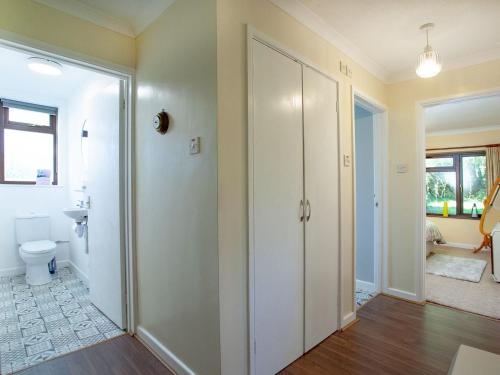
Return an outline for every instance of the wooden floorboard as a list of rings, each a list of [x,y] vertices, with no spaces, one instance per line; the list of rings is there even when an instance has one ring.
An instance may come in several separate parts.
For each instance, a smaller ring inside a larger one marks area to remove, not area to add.
[[[91,347],[68,354],[43,363],[22,371],[16,374],[29,375],[174,375],[163,364],[136,339],[126,334]]]
[[[447,374],[451,361],[461,343],[495,353],[500,354],[500,322],[493,320],[443,307],[429,304],[423,306],[406,302],[385,296],[377,296],[358,311],[359,322],[343,332],[334,334],[281,372],[280,375],[292,375],[383,374],[420,374]]]

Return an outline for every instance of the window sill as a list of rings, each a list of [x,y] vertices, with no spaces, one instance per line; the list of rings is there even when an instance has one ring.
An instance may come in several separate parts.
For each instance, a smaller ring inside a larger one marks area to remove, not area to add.
[[[426,214],[426,217],[436,218],[451,219],[455,219],[472,220],[477,221],[481,219],[481,216],[474,218],[472,216],[468,215],[451,215],[447,217],[442,216],[444,215],[434,214]]]
[[[45,185],[27,184],[23,184],[7,183],[5,184],[0,184],[0,189],[9,188],[27,188],[27,189],[31,188],[42,189],[61,189],[65,187],[62,185]]]

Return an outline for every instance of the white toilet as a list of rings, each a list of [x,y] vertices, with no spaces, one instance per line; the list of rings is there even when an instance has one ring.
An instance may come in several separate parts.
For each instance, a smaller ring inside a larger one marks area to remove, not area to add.
[[[17,217],[15,225],[16,229],[16,239],[19,246],[19,254],[26,265],[26,282],[31,285],[41,285],[49,283],[51,279],[48,267],[48,264],[56,254],[56,243],[49,240],[50,236],[50,218],[46,215],[31,215],[27,216]]]

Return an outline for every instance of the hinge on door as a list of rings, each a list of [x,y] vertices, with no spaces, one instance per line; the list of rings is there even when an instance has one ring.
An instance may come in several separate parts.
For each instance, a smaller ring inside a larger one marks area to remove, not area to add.
[[[126,108],[126,104],[125,100],[122,100],[122,109],[125,110]]]
[[[254,354],[256,354],[256,340],[254,340]]]

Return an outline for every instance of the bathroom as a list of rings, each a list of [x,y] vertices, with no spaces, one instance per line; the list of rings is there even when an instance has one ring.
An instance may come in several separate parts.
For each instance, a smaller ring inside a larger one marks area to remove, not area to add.
[[[122,334],[125,327],[124,218],[123,151],[124,85],[119,77],[51,59],[32,52],[10,48],[0,47],[0,179],[0,344],[0,374],[8,374],[52,358]]]

